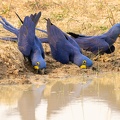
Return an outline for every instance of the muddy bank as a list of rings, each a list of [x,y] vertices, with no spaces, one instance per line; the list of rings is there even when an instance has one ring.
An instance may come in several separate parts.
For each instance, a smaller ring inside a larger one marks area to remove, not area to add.
[[[77,66],[71,63],[66,65],[64,65],[54,60],[51,56],[50,49],[48,45],[44,43],[43,45],[45,52],[45,57],[47,65],[47,67],[44,75],[42,74],[36,74],[29,62],[24,60],[23,56],[20,52],[17,47],[17,43],[8,41],[0,41],[0,80],[0,84],[18,84],[41,83],[45,83],[49,81],[50,80],[58,79],[59,78],[63,78],[71,76],[76,76],[83,75],[90,76],[91,74],[95,74],[101,72],[107,71],[111,71],[115,72],[120,71],[120,48],[119,37],[117,41],[115,44],[116,49],[114,53],[110,54],[111,55],[106,54],[99,56],[95,56],[91,53],[84,51],[83,52],[84,54],[93,60],[93,67],[92,67],[88,69],[81,69]]]

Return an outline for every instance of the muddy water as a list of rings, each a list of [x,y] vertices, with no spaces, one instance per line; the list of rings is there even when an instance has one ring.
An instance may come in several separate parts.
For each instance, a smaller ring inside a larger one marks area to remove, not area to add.
[[[20,86],[22,85],[14,86],[0,86],[0,120],[120,120],[120,74],[118,73],[100,73],[102,74],[98,74],[91,76],[79,76],[75,77],[67,78],[63,80],[54,80],[50,82],[45,85],[35,86],[37,85],[28,85]]]

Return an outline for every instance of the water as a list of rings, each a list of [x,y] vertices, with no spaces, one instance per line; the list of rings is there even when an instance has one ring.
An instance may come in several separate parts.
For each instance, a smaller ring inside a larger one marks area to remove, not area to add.
[[[103,74],[95,75],[87,77],[83,76],[84,77],[80,77],[78,76],[73,78],[73,77],[70,78],[65,80],[55,81],[49,82],[48,84],[39,86],[31,85],[21,86],[23,85],[13,86],[0,86],[0,120],[120,120],[120,77],[119,73],[105,73]]]

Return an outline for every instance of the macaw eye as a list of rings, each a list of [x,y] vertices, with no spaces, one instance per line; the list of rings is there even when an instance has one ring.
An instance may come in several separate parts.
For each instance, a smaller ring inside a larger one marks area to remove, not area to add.
[[[86,64],[86,60],[83,60],[83,64]]]
[[[40,63],[41,62],[36,62],[36,66],[37,64],[39,67]]]

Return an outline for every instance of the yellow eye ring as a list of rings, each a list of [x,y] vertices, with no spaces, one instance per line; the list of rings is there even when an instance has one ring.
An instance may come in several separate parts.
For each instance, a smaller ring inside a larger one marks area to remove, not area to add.
[[[86,60],[83,60],[82,64],[86,64]]]

